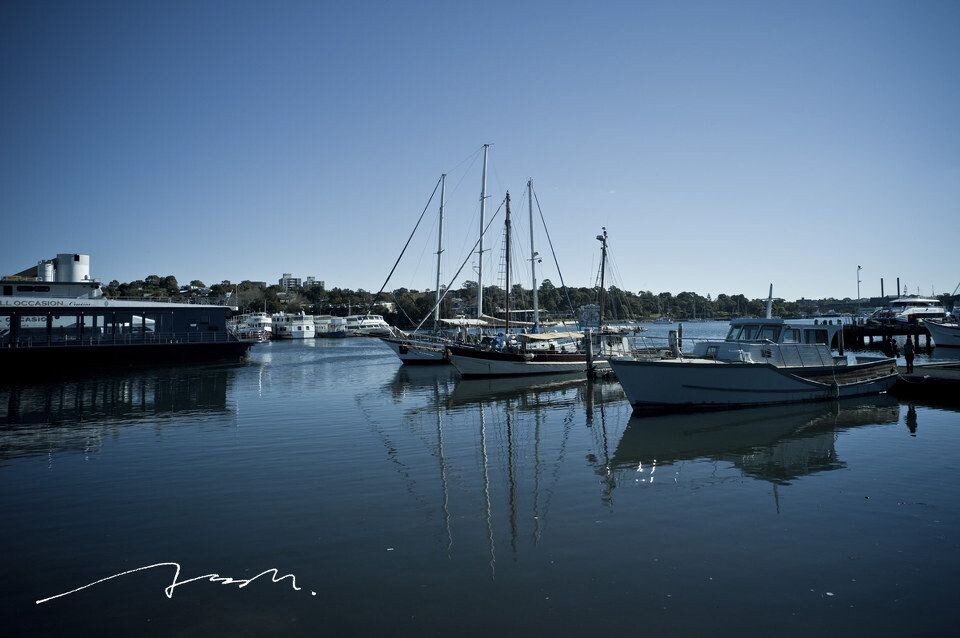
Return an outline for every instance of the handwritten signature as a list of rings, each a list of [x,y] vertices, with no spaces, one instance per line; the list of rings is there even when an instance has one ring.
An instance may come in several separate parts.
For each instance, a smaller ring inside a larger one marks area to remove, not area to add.
[[[295,576],[291,574],[280,575],[278,569],[274,568],[265,570],[250,578],[240,579],[225,576],[215,573],[206,574],[188,579],[180,580],[181,564],[174,562],[161,562],[124,571],[95,581],[68,591],[35,601],[38,605],[52,600],[70,595],[110,580],[138,572],[157,568],[168,567],[173,569],[173,578],[170,584],[164,588],[164,593],[168,599],[172,599],[175,589],[180,586],[191,582],[206,581],[223,585],[235,585],[239,588],[244,588],[262,577],[269,575],[271,583],[277,583],[289,579],[291,588],[295,591],[299,591],[303,589],[297,585]],[[311,595],[316,596],[316,591],[310,591]]]

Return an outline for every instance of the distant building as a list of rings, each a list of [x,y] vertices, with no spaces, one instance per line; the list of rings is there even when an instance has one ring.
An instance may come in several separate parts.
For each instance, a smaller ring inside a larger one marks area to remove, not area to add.
[[[291,290],[295,290],[303,286],[301,278],[293,277],[291,273],[284,273],[279,280],[279,285],[286,292],[290,292]]]
[[[304,283],[304,287],[307,288],[317,286],[321,288],[325,288],[325,282],[322,280],[318,280],[313,276],[308,276]]]

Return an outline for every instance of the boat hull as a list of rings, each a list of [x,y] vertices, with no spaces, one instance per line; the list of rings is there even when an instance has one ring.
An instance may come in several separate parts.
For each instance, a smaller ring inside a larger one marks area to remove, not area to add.
[[[543,375],[548,374],[587,373],[587,363],[585,355],[577,353],[529,353],[525,354],[519,353],[477,350],[466,348],[451,347],[450,352],[450,363],[455,367],[462,377],[472,378]],[[609,369],[606,360],[599,359],[594,361],[594,369]]]
[[[929,332],[936,346],[955,347],[960,347],[960,325],[956,324],[942,324],[924,321],[923,325]]]
[[[824,400],[878,394],[891,388],[898,378],[893,360],[882,360],[874,363],[830,369],[784,369],[768,364],[677,361],[642,361],[613,359],[611,366],[635,411],[718,409]]]

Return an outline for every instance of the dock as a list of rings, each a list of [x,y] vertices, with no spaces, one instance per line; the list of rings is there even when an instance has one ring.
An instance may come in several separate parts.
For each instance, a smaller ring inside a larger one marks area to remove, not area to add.
[[[956,403],[960,402],[960,363],[933,363],[914,366],[914,371],[908,374],[904,366],[898,367],[899,379],[890,392],[899,398],[932,400],[940,402],[949,402]]]

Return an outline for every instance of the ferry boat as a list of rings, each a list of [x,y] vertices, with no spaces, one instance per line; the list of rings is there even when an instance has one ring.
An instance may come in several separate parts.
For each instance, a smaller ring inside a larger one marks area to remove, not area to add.
[[[104,367],[116,368],[144,364],[242,360],[251,344],[240,341],[226,329],[227,306],[108,298],[104,296],[100,283],[89,276],[89,255],[60,253],[55,259],[42,261],[37,267],[0,280],[0,379],[19,379],[44,378],[60,373],[72,373]]]
[[[346,327],[347,333],[351,336],[360,336],[383,337],[392,335],[392,327],[385,321],[381,315],[371,314],[365,314],[361,315],[351,315],[346,317]]]
[[[833,357],[829,344],[843,327],[839,321],[767,319],[745,318],[732,321],[726,340],[708,340],[697,343],[689,356],[678,351],[665,358],[645,358],[634,356],[610,359],[610,364],[635,411],[728,408],[842,398],[875,394],[888,390],[897,380],[896,360],[889,358],[857,357],[856,363],[850,364],[845,357]]]
[[[890,301],[886,307],[877,311],[871,316],[871,320],[880,323],[893,323],[914,324],[920,320],[943,319],[948,315],[940,300],[934,298],[912,297],[901,297]]]
[[[228,323],[228,328],[242,341],[247,341],[255,343],[260,342],[267,341],[272,338],[272,319],[270,315],[264,312],[259,312],[240,315],[231,319]]]
[[[313,316],[307,315],[303,311],[291,314],[283,312],[277,313],[272,315],[272,320],[274,331],[274,337],[278,339],[311,339],[315,337],[315,326]]]

